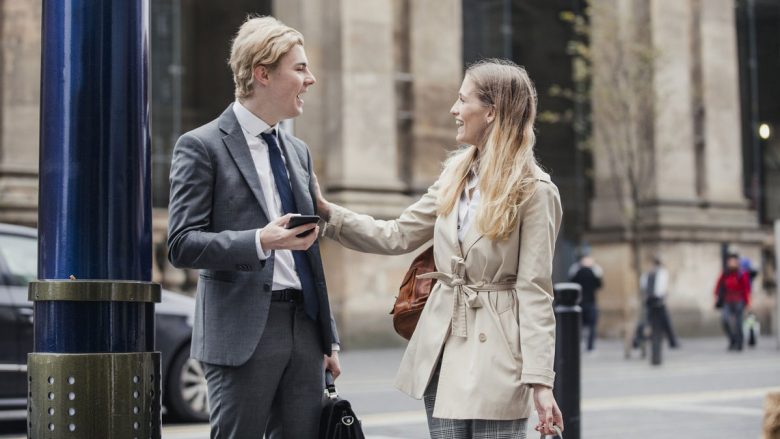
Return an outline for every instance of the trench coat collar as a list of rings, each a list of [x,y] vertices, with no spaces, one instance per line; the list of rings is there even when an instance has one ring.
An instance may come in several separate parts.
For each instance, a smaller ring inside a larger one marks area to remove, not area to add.
[[[460,256],[465,259],[471,249],[478,242],[484,237],[484,234],[480,232],[475,218],[466,234],[462,243],[459,242],[457,235],[457,207],[448,215],[448,219],[454,223],[450,226],[448,226],[448,232],[454,231],[454,235],[447,235],[454,236],[456,247],[460,252]],[[536,169],[536,176],[537,180],[549,183],[551,182],[551,176],[538,167]]]
[[[465,259],[469,251],[483,236],[478,230],[478,228],[475,223],[472,223],[464,238],[462,243],[458,238],[458,209],[456,205],[451,211],[451,212],[442,218],[446,238],[452,246],[456,253],[456,256]]]
[[[461,249],[464,259],[468,253],[471,249],[478,241],[482,239],[484,235],[480,232],[475,218],[470,227],[467,231],[463,241],[461,244]]]

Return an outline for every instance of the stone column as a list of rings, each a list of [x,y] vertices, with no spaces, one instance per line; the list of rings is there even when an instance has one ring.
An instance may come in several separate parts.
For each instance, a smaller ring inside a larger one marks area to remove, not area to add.
[[[701,98],[704,109],[704,176],[705,186],[704,197],[713,202],[739,204],[744,208],[745,203],[740,182],[742,178],[741,127],[739,102],[740,98],[735,10],[732,0],[699,0],[702,79],[702,94]]]
[[[690,202],[696,199],[695,181],[696,175],[693,146],[694,129],[692,119],[691,40],[690,33],[691,11],[691,2],[672,0],[652,0],[650,4],[650,47],[654,52],[653,79],[655,92],[654,111],[654,142],[653,146],[655,153],[655,191],[659,203],[666,201],[681,202]]]
[[[37,179],[39,131],[39,115],[41,2],[24,0],[6,0],[0,4],[0,98],[0,221],[30,225],[35,225],[37,218]]]
[[[654,171],[648,196],[639,207],[643,225],[641,232],[643,270],[650,255],[660,253],[671,275],[668,303],[678,330],[683,334],[718,333],[717,314],[712,311],[712,292],[720,267],[720,245],[726,241],[757,263],[760,257],[760,244],[763,238],[753,212],[749,210],[742,194],[739,99],[734,11],[729,1],[721,0],[715,5],[705,0],[651,0],[647,2],[611,0],[610,8],[594,8],[592,45],[594,53],[636,41],[648,41],[646,49],[653,56],[647,73],[653,83],[648,104],[647,132],[639,138],[653,154]],[[610,77],[594,54],[594,85],[593,117],[596,146],[594,150],[595,192],[590,235],[594,256],[605,269],[605,286],[600,295],[602,333],[629,335],[638,309],[637,278],[631,265],[631,252],[610,174],[609,158],[598,145],[600,130],[615,128],[604,125],[609,121],[602,117],[599,87],[613,87],[604,79]],[[754,308],[761,319],[769,314],[765,308],[766,296],[759,279],[754,282]],[[631,33],[647,22],[648,32]],[[617,18],[617,31],[610,27],[609,20]]]
[[[418,197],[415,193],[425,189],[436,177],[448,146],[454,145],[455,126],[448,112],[461,81],[462,72],[461,37],[461,9],[459,0],[447,0],[445,5],[416,0],[304,0],[295,2],[274,0],[274,15],[304,33],[307,54],[318,83],[307,92],[305,113],[295,120],[295,133],[310,144],[321,184],[329,200],[377,218],[394,218]],[[415,253],[399,257],[359,254],[326,239],[322,246],[331,301],[344,344],[370,346],[398,344],[402,341],[393,331],[389,312],[404,274]],[[397,93],[404,87],[412,92],[405,94],[402,114]]]
[[[315,156],[320,179],[333,201],[343,202],[356,208],[387,216],[396,214],[398,207],[406,203],[406,198],[393,196],[406,190],[399,177],[398,155],[396,146],[395,73],[393,62],[393,20],[392,0],[352,0],[302,1],[294,3],[277,0],[273,4],[274,13],[279,19],[301,31],[305,36],[307,53],[312,70],[318,81],[305,96],[306,106],[303,115],[294,121],[296,135],[308,142]]]
[[[403,194],[407,189],[399,176],[401,171],[397,142],[396,68],[394,64],[394,6],[392,0],[304,0],[294,3],[277,0],[274,4],[274,15],[303,33],[312,70],[318,81],[307,95],[304,115],[294,121],[296,134],[310,145],[321,185],[328,199],[353,210],[380,218],[395,218],[412,200]],[[410,257],[391,257],[361,254],[344,248],[330,240],[323,240],[322,248],[332,308],[337,319],[342,340],[347,346],[396,343],[401,340],[393,334],[389,312]]]
[[[442,161],[446,158],[446,152],[456,146],[455,136],[457,132],[453,117],[449,112],[457,97],[464,71],[462,51],[462,0],[441,0],[434,2],[423,0],[410,0],[410,60],[413,101],[412,120],[413,158],[410,171],[412,189],[417,192],[424,191],[440,173]]]

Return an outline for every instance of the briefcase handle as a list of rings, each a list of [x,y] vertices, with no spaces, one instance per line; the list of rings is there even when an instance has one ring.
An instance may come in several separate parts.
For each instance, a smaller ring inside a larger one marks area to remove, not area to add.
[[[338,397],[338,393],[335,384],[335,380],[332,373],[330,369],[325,369],[325,387],[324,392],[327,397],[331,399],[334,399]]]
[[[553,428],[556,433],[556,436],[552,436],[552,437],[556,437],[560,439],[563,439],[563,436],[560,427],[556,425],[553,425]],[[543,434],[540,437],[540,439],[544,439],[549,436],[547,436]]]

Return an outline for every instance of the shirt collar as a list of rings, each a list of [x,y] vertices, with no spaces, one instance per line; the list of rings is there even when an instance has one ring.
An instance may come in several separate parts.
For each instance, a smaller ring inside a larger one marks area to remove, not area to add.
[[[470,172],[468,175],[468,179],[466,185],[466,189],[469,190],[477,187],[479,182],[479,178],[476,173]]]
[[[253,137],[257,137],[262,133],[272,130],[278,131],[278,124],[270,126],[264,121],[255,115],[244,106],[237,100],[233,103],[233,111],[239,123],[243,130]]]

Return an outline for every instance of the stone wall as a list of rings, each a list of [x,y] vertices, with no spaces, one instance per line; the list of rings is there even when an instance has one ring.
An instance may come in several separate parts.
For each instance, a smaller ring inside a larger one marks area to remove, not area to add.
[[[34,225],[37,221],[37,178],[39,133],[38,129],[39,105],[41,2],[22,0],[8,0],[0,3],[0,222]]]
[[[295,133],[311,146],[319,179],[328,199],[358,212],[385,219],[397,217],[437,176],[448,146],[454,143],[454,124],[448,112],[459,87],[462,73],[459,29],[460,5],[458,1],[448,0],[447,7],[416,1],[370,0],[324,1],[300,1],[294,6],[279,0],[273,5],[279,18],[303,32],[312,69],[319,80],[310,93],[314,106],[307,104],[306,113],[295,121]],[[400,343],[401,339],[393,332],[389,313],[401,280],[414,254],[394,257],[359,254],[326,239],[322,246],[332,305],[345,345],[377,346]]]
[[[315,168],[329,200],[380,218],[393,218],[418,197],[439,173],[441,161],[454,144],[455,126],[449,112],[463,75],[461,1],[383,0],[273,0],[272,10],[281,20],[303,32],[311,68],[319,82],[305,95],[306,110],[293,124],[296,134],[311,145]],[[618,19],[617,32],[597,32],[607,17],[594,17],[594,43],[608,46],[632,38],[644,39],[656,51],[651,78],[653,101],[647,103],[647,132],[639,138],[652,153],[657,172],[650,188],[652,195],[642,207],[644,255],[661,252],[672,275],[669,304],[676,328],[683,334],[717,333],[717,315],[712,309],[712,290],[720,265],[720,242],[731,242],[757,263],[767,232],[761,230],[741,194],[740,131],[734,13],[730,0],[669,1],[602,0]],[[0,6],[0,222],[35,224],[37,198],[40,2],[5,0]],[[414,254],[390,257],[359,254],[326,240],[322,246],[333,306],[346,346],[377,346],[403,343],[393,332],[389,312],[400,281]],[[594,155],[594,191],[590,237],[594,255],[605,270],[605,287],[601,294],[601,333],[615,336],[632,331],[639,301],[624,224],[609,173],[609,157]],[[193,291],[197,273],[172,269],[165,258],[166,210],[154,209],[154,279],[169,288]],[[765,322],[774,299],[761,289],[762,278],[755,280],[754,307]],[[632,20],[641,19],[649,25],[646,31],[637,32]],[[599,101],[594,102],[596,131],[599,125]]]
[[[607,55],[594,57],[594,130],[596,134],[595,176],[596,190],[589,239],[593,242],[593,255],[605,269],[605,286],[601,296],[602,318],[599,329],[610,336],[631,332],[638,312],[638,284],[627,239],[626,222],[617,199],[609,152],[598,144],[609,141],[609,135],[616,130],[615,119],[610,117],[610,96],[603,88],[615,86],[609,68],[609,54],[622,49],[630,55],[626,61],[641,63],[636,52],[637,47],[650,56],[646,66],[649,83],[634,86],[632,91],[649,97],[648,114],[626,120],[650,153],[651,173],[637,209],[641,219],[642,262],[655,253],[661,254],[671,274],[669,305],[677,330],[684,335],[718,332],[718,315],[713,309],[713,288],[721,268],[721,243],[728,243],[739,248],[740,253],[759,263],[765,233],[759,228],[756,213],[749,209],[741,191],[742,171],[740,110],[734,10],[729,0],[679,2],[672,0],[654,0],[647,2],[611,0],[611,8],[594,8],[594,47]],[[754,284],[754,311],[768,324],[771,299],[763,289],[760,277]],[[619,39],[607,30],[618,31]]]

